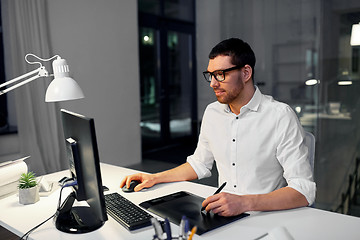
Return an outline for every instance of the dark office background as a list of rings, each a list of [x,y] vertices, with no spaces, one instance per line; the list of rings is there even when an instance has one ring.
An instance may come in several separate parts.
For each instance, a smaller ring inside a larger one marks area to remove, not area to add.
[[[358,166],[360,132],[359,128],[360,108],[359,94],[360,68],[360,46],[350,46],[351,26],[360,22],[360,2],[348,0],[255,0],[251,1],[239,0],[188,0],[184,1],[168,0],[138,0],[137,8],[132,14],[137,14],[137,38],[139,73],[131,74],[132,78],[116,78],[124,83],[138,82],[140,117],[142,161],[132,167],[148,171],[163,170],[185,161],[186,157],[194,150],[202,114],[206,105],[215,100],[209,86],[202,78],[201,72],[207,68],[207,54],[211,47],[222,39],[238,36],[251,44],[257,57],[256,80],[262,92],[271,95],[276,99],[287,103],[295,110],[304,129],[311,132],[316,136],[315,177],[318,190],[314,207],[358,216],[357,208]],[[3,95],[0,100],[1,116],[0,127],[6,125],[16,126],[16,121],[3,123],[9,111],[15,111]],[[80,79],[80,85],[87,87],[87,101],[91,103],[102,103],[91,91],[97,92]],[[96,112],[100,140],[104,139],[102,128],[109,121],[101,118],[100,113]],[[74,72],[79,69],[80,61],[76,62],[76,56],[81,54],[74,53],[72,60]],[[105,109],[98,106],[83,107],[79,104],[77,108],[89,112],[95,109]],[[216,184],[216,171],[214,176],[202,182],[212,185]],[[72,56],[70,50],[59,47],[59,42],[52,44],[64,52],[68,51],[64,56]],[[59,6],[54,0],[47,1],[50,10]],[[317,79],[317,84],[309,86],[305,84],[308,79]],[[122,134],[120,148],[126,143],[137,144],[123,139],[127,134]],[[2,145],[7,142],[7,135],[3,132],[0,140]],[[350,85],[338,85],[344,80],[351,81]],[[0,60],[0,78],[4,71]],[[125,111],[111,107],[111,111]],[[122,61],[126,54],[117,57]],[[118,129],[122,122],[112,128]],[[7,154],[0,151],[1,158]],[[103,8],[112,6],[102,4]],[[126,119],[125,123],[134,124]],[[122,69],[122,74],[128,73]],[[122,104],[126,101],[117,101]]]

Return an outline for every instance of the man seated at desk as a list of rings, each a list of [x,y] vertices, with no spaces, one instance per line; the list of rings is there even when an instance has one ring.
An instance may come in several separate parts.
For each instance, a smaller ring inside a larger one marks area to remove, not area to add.
[[[250,46],[240,39],[232,38],[223,41],[216,45],[209,54],[209,62],[207,70],[204,75],[215,93],[218,101],[208,105],[204,114],[198,144],[194,154],[188,157],[186,163],[172,169],[163,172],[152,174],[145,174],[139,173],[125,177],[121,182],[120,187],[129,186],[131,180],[137,180],[141,182],[134,190],[139,191],[144,188],[149,188],[159,183],[200,179],[211,175],[211,169],[215,160],[219,175],[218,183],[228,182],[224,192],[208,197],[203,203],[207,211],[212,211],[222,216],[229,216],[236,215],[249,211],[263,211],[288,209],[311,205],[315,199],[316,185],[313,180],[313,174],[307,158],[308,150],[304,143],[304,131],[298,120],[296,115],[288,105],[275,101],[272,97],[262,94],[254,84],[254,77],[255,56]]]

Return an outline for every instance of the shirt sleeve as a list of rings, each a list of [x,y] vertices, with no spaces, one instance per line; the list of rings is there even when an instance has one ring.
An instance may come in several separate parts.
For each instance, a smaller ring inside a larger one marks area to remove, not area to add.
[[[197,147],[193,155],[187,157],[187,161],[192,167],[196,173],[198,177],[198,179],[206,178],[211,176],[211,170],[213,166],[214,161],[214,157],[211,151],[207,140],[205,131],[204,130],[206,124],[207,108],[204,113],[204,114],[200,131]]]
[[[314,204],[316,192],[316,185],[313,179],[313,175],[308,157],[308,149],[303,138],[305,137],[304,131],[297,117],[290,107],[286,107],[283,114],[279,115],[279,119],[276,132],[278,144],[277,145],[277,158],[284,170],[284,178],[286,179],[288,186],[296,190],[304,195],[310,205]]]

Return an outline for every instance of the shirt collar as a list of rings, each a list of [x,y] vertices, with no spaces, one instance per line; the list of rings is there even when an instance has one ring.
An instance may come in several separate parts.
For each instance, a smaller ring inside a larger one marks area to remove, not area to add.
[[[246,108],[252,111],[257,111],[259,107],[260,106],[262,93],[261,92],[257,86],[255,86],[255,91],[253,96],[249,102],[241,108]],[[232,113],[232,112],[228,104],[224,104],[224,111],[227,113]]]
[[[253,111],[257,111],[259,107],[260,106],[262,93],[261,92],[257,86],[255,86],[255,92],[251,100],[244,106],[243,107]]]

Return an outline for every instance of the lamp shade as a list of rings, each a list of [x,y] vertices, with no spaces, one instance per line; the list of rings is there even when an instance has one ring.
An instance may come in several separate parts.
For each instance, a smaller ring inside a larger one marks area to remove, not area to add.
[[[65,59],[58,58],[53,61],[54,80],[50,84],[47,89],[45,99],[46,102],[51,102],[71,100],[77,99],[84,98],[84,95],[81,89],[74,79],[70,78],[69,73],[69,67]]]
[[[352,46],[359,46],[360,44],[360,23],[358,24],[353,24],[352,27],[351,37],[350,44]]]

